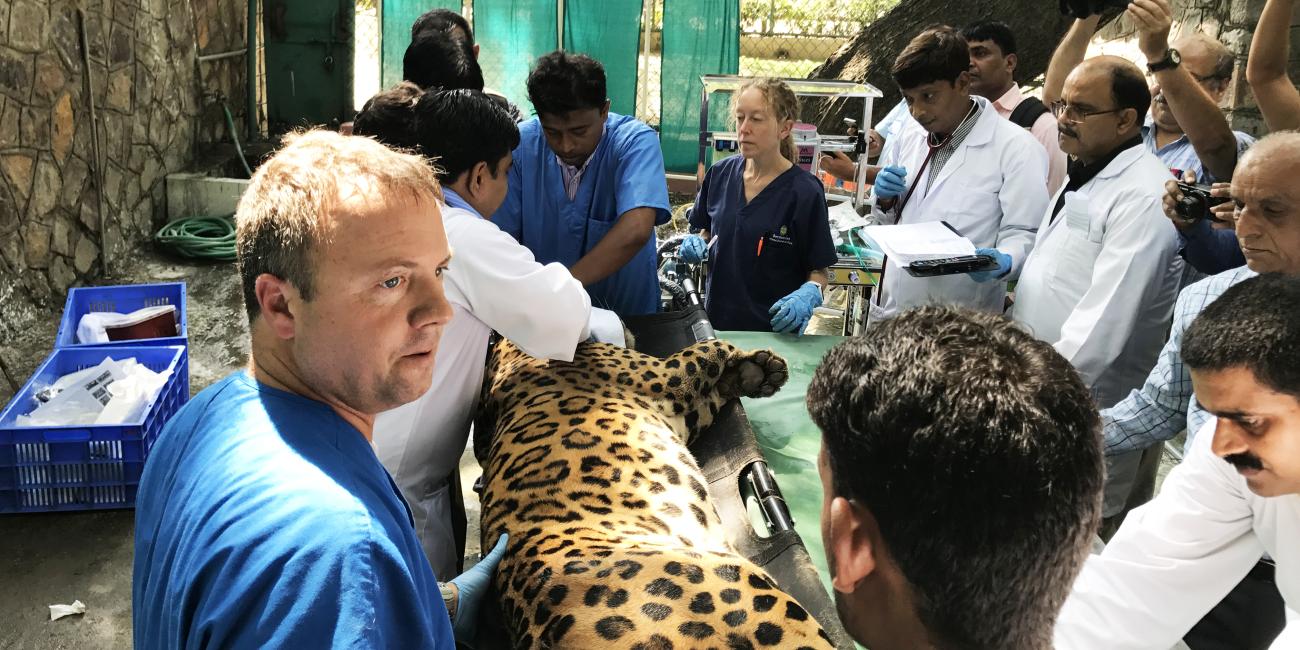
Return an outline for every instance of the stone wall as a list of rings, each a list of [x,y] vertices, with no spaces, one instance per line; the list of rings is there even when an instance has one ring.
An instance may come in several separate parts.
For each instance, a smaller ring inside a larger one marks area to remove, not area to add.
[[[44,352],[15,356],[18,348],[44,350],[49,340],[67,288],[98,277],[105,256],[111,269],[125,266],[162,222],[164,213],[163,177],[190,166],[196,144],[228,138],[220,98],[230,104],[238,127],[243,129],[245,61],[242,56],[211,63],[197,63],[197,55],[243,48],[246,0],[0,0],[0,374],[11,389],[22,381]],[[84,10],[89,66],[85,66],[78,27],[78,6]],[[101,147],[93,147],[91,98]],[[102,208],[95,176],[101,167],[104,181]],[[84,91],[88,72],[91,97]]]
[[[1264,134],[1265,129],[1245,77],[1245,66],[1253,31],[1266,0],[1173,0],[1175,11],[1175,24],[1171,42],[1180,35],[1200,30],[1220,40],[1231,50],[1237,59],[1234,77],[1223,104],[1235,129],[1258,135]],[[1102,53],[1123,55],[1143,64],[1145,60],[1137,48],[1135,29],[1122,17],[1100,31],[1094,39],[1089,55]],[[1293,45],[1291,55],[1293,79],[1300,80],[1300,27],[1300,6],[1298,6],[1292,36]]]

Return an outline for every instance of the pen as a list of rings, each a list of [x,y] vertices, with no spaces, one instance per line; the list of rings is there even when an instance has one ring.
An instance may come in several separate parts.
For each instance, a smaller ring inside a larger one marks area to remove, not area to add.
[[[756,257],[761,257],[761,253],[763,248],[764,241],[766,237],[766,233],[765,235],[761,236],[758,242],[757,246]]]

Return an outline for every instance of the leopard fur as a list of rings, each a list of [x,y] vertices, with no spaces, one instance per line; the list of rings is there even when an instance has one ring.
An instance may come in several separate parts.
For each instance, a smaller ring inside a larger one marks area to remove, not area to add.
[[[704,476],[685,445],[710,424],[724,403],[739,396],[769,396],[788,378],[784,360],[768,351],[744,352],[721,340],[698,343],[665,360],[606,344],[583,343],[572,363],[536,360],[502,340],[491,354],[476,432],[476,453],[483,464],[482,540],[489,545],[502,532],[509,532],[508,550],[494,577],[502,614],[513,647],[601,649],[740,648],[832,648],[829,637],[812,616],[758,567],[736,553],[726,540],[719,517],[709,501]]]

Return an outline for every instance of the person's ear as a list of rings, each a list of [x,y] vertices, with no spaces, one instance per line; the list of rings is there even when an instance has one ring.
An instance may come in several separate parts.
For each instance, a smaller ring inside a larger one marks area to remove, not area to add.
[[[837,592],[848,594],[855,592],[859,584],[878,568],[878,527],[873,515],[866,509],[842,497],[833,498],[830,509],[829,539],[826,544],[828,551],[833,557],[829,563],[835,569],[831,584]]]
[[[473,46],[473,53],[475,60],[478,60],[480,52],[480,46],[477,42]]]
[[[259,318],[266,322],[276,337],[285,340],[291,339],[295,336],[296,321],[293,312],[294,306],[300,302],[300,295],[296,288],[285,280],[268,273],[262,273],[255,279],[255,293],[259,308]]]
[[[469,170],[469,174],[467,186],[473,196],[477,197],[484,187],[487,181],[486,177],[490,174],[491,170],[486,162],[481,161],[474,164],[474,166]]]
[[[1018,65],[1018,54],[1011,54],[1006,56],[1006,64],[1008,70],[1013,76]]]
[[[607,118],[610,111],[611,105],[611,101],[607,98],[604,103],[601,110],[601,117],[602,121]]]
[[[971,75],[969,69],[968,69],[961,72],[952,84],[955,90],[964,94],[969,93],[969,89],[971,81]]]
[[[1138,114],[1135,109],[1127,108],[1121,110],[1119,114],[1120,118],[1117,131],[1121,133],[1125,133],[1138,126]]]
[[[796,123],[795,119],[787,119],[782,121],[782,126],[778,139],[783,140],[791,135],[793,128]]]

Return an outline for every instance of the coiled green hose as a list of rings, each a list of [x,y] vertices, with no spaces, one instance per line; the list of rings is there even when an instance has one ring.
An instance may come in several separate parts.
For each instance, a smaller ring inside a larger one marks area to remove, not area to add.
[[[236,261],[236,237],[232,214],[226,216],[206,216],[184,217],[168,223],[155,234],[154,240],[160,247],[187,258],[217,261]]]

